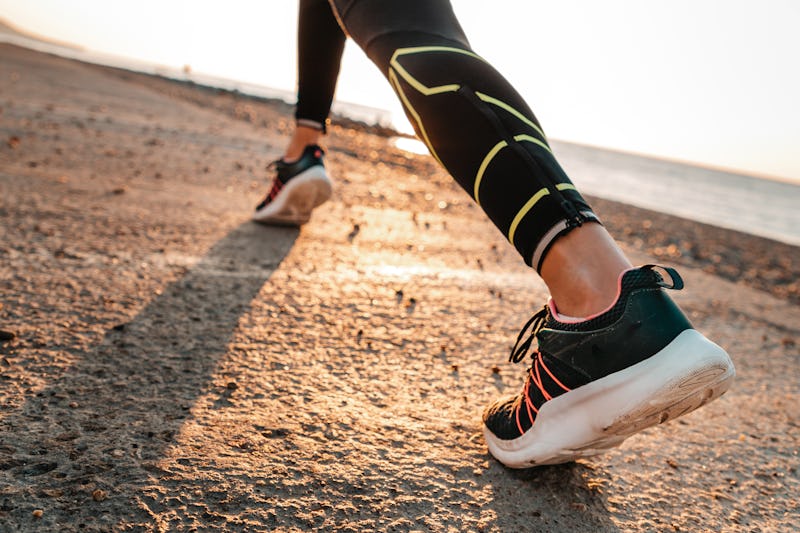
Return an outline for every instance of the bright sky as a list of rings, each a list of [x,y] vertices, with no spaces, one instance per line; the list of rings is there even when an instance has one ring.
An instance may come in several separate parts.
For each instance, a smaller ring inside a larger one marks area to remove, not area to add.
[[[644,2],[640,0],[493,0],[452,0],[475,50],[496,66],[526,98],[551,137],[800,181],[800,30],[800,0],[672,0],[668,2]],[[0,0],[0,16],[19,28],[95,50],[176,67],[188,64],[196,71],[291,90],[295,82],[296,0],[191,0]],[[351,42],[347,50],[337,98],[402,113],[387,83]]]

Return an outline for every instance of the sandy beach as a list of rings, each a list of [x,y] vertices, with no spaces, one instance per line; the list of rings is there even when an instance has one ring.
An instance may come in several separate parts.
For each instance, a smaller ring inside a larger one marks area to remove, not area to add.
[[[249,222],[250,211],[268,186],[268,164],[277,158],[292,124],[290,106],[109,68],[89,65],[0,44],[0,531],[648,531],[800,531],[800,391],[797,376],[800,363],[799,248],[595,198],[591,202],[634,261],[677,265],[688,286],[675,296],[697,328],[728,350],[737,366],[737,381],[723,398],[678,420],[644,431],[610,453],[572,464],[521,471],[507,470],[488,455],[481,433],[480,412],[495,397],[518,390],[526,367],[505,362],[520,327],[546,299],[546,289],[466,195],[430,158],[395,149],[384,131],[341,120],[325,141],[336,193],[302,229],[264,227]]]

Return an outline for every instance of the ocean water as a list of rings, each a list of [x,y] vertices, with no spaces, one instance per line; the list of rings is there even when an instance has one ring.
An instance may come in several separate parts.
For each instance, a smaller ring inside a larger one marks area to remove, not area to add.
[[[796,184],[749,176],[682,163],[565,142],[551,141],[555,154],[575,184],[585,193],[714,225],[765,237],[800,246],[800,183]],[[295,97],[291,92],[199,73],[186,73],[182,69],[157,65],[54,44],[0,31],[0,42],[5,42],[64,57],[197,83],[257,96],[281,99],[291,103]],[[335,102],[333,111],[357,120],[387,126],[392,126],[392,117],[388,111],[346,102]],[[421,143],[406,143],[409,151],[420,152]]]
[[[800,184],[755,177],[688,164],[563,142],[552,141],[554,153],[578,188],[589,194],[679,216],[685,218],[761,236],[800,246]]]

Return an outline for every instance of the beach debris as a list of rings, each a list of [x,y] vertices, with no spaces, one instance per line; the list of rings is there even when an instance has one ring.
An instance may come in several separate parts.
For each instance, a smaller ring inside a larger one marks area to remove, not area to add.
[[[351,231],[348,235],[347,238],[348,242],[352,242],[358,234],[360,231],[360,224],[358,223],[353,223],[353,227]]]
[[[500,373],[501,370],[499,366],[497,365],[493,365],[491,368],[492,373],[496,375]]]

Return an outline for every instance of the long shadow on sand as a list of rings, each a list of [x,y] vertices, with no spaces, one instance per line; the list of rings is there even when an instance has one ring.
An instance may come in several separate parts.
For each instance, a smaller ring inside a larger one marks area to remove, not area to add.
[[[239,321],[256,295],[290,250],[299,233],[296,229],[263,227],[248,222],[232,230],[180,279],[172,283],[129,322],[112,328],[95,348],[86,352],[74,366],[44,390],[29,398],[21,409],[1,422],[0,480],[0,530],[55,530],[60,529],[117,530],[120,519],[135,516],[146,523],[146,510],[138,509],[134,497],[138,488],[154,480],[157,473],[152,468],[183,423],[196,399],[211,387],[210,379]],[[31,431],[41,435],[37,449],[24,449],[22,443],[30,440]],[[107,494],[126,495],[105,500],[101,515],[91,501],[104,499]],[[37,519],[31,513],[38,507],[46,512]],[[65,513],[73,518],[67,525],[62,522]]]

